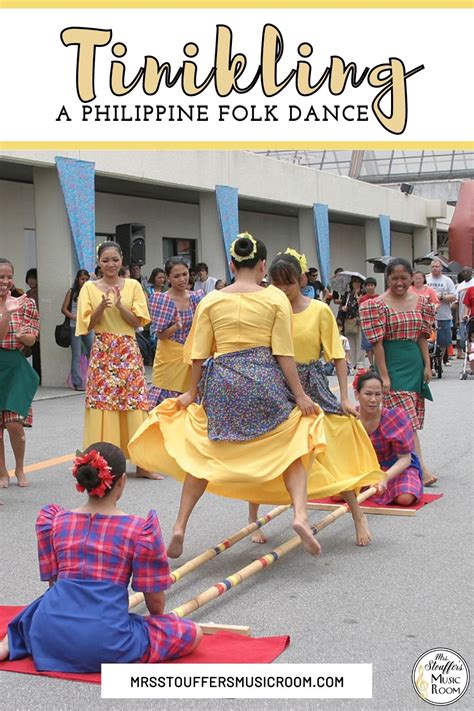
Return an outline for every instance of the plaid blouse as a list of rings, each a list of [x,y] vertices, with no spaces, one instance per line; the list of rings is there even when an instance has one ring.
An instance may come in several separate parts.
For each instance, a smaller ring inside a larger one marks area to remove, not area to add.
[[[175,323],[179,316],[183,326],[168,338],[183,345],[191,329],[194,314],[197,306],[204,296],[204,292],[199,290],[195,292],[189,292],[190,305],[189,309],[179,311],[174,301],[168,294],[168,292],[152,294],[149,300],[149,308],[152,321],[150,329],[152,335],[163,332],[168,328]]]
[[[157,592],[168,589],[172,583],[168,562],[157,515],[152,509],[145,520],[135,515],[94,515],[69,511],[53,503],[41,509],[36,522],[40,576],[41,580],[48,581],[56,577],[73,579],[109,581],[126,587],[133,575],[132,586],[134,590],[144,592]]]
[[[401,408],[388,409],[384,407],[382,411],[381,419],[378,428],[369,435],[372,442],[380,464],[383,464],[401,456],[415,451],[414,431],[409,418],[405,411]]]
[[[8,350],[22,350],[24,346],[16,337],[15,333],[21,325],[26,326],[28,335],[34,335],[37,340],[39,333],[39,315],[36,306],[35,301],[24,294],[17,299],[20,304],[20,309],[12,314],[9,321],[9,329],[4,339],[0,341],[0,348]]]
[[[409,340],[416,341],[421,335],[429,339],[434,319],[434,307],[425,297],[420,296],[415,308],[406,311],[398,312],[393,309],[380,297],[364,302],[360,308],[361,327],[368,340],[373,343],[383,340]]]

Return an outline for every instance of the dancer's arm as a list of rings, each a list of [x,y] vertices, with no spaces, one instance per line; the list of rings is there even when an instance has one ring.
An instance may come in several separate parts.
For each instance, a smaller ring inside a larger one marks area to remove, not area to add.
[[[202,366],[205,359],[201,359],[197,360],[193,360],[192,364],[190,385],[188,390],[177,398],[178,404],[181,408],[186,408],[196,400],[199,382],[202,374]]]
[[[383,481],[378,483],[378,488],[382,490],[386,488],[386,484],[391,480],[395,478],[406,470],[410,465],[411,461],[411,457],[410,453],[406,453],[408,454],[401,455],[395,463],[385,472],[385,476]]]
[[[385,354],[383,346],[383,340],[379,340],[373,344],[374,357],[376,365],[382,379],[384,393],[388,393],[390,389],[391,385],[390,378],[386,365]]]
[[[166,329],[160,332],[156,331],[157,339],[160,340],[165,340],[171,338],[169,337],[182,328],[182,323],[179,319]]]
[[[106,308],[110,308],[112,305],[112,301],[108,298],[106,294],[103,294],[100,304],[97,307],[92,313],[90,319],[88,327],[88,331],[91,332],[100,321]]]
[[[144,597],[146,606],[151,615],[162,615],[164,611],[165,607],[165,594],[161,591],[162,592],[148,593],[144,593]]]
[[[429,353],[427,340],[425,336],[420,335],[417,341],[419,347],[422,354],[423,359],[424,363],[424,382],[429,383],[432,378],[432,372]]]
[[[121,301],[121,291],[117,286],[115,289],[115,295],[114,304],[122,317],[126,322],[129,325],[135,330],[141,326],[141,321],[139,317],[135,315],[132,310],[123,305]]]
[[[341,406],[345,414],[354,416],[358,418],[359,414],[355,407],[351,403],[348,396],[347,381],[347,364],[345,359],[339,358],[335,358],[334,363],[337,377],[340,391],[340,396]]]
[[[312,400],[304,391],[299,377],[294,358],[291,356],[282,356],[277,355],[276,358],[285,377],[298,406],[304,415],[308,415],[319,412],[319,406],[315,404]]]

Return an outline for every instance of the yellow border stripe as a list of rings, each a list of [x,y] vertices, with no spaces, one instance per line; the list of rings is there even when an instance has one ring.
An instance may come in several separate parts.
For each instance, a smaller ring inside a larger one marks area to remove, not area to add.
[[[322,8],[333,9],[448,9],[466,9],[473,8],[473,0],[293,0],[227,0],[68,0],[0,0],[0,9],[134,9],[254,9],[318,9]]]
[[[65,455],[48,460],[44,460],[31,465],[26,466],[24,469],[25,474],[28,473],[41,470],[47,468],[63,463],[72,461],[76,455],[73,453]],[[14,476],[15,472],[14,470],[10,470],[8,473],[10,477]]]
[[[48,141],[32,141],[14,142],[0,141],[0,151],[9,150],[154,150],[247,150],[255,151],[276,150],[322,150],[326,149],[353,150],[363,149],[376,150],[383,149],[396,150],[427,149],[474,150],[474,141],[367,141],[363,142],[351,141],[299,142],[292,141],[270,142],[245,141],[235,142],[224,141],[182,142],[172,142],[98,141],[66,141],[62,142]]]

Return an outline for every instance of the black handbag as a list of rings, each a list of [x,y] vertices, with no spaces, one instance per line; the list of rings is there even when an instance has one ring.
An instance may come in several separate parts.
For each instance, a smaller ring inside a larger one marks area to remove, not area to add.
[[[70,319],[67,317],[65,317],[64,322],[60,324],[55,327],[55,340],[57,345],[64,348],[69,348],[71,344],[71,334]],[[71,288],[71,291],[68,308],[70,312],[71,308],[73,299],[73,292]]]
[[[55,329],[55,340],[57,345],[61,347],[66,348],[70,347],[71,343],[71,333],[70,320],[66,317],[63,323],[56,326]]]

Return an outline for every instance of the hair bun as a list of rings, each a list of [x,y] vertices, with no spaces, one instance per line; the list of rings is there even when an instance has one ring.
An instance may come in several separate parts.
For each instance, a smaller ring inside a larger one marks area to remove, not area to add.
[[[94,489],[100,485],[101,481],[98,475],[98,470],[90,464],[84,464],[78,468],[76,476],[77,482],[87,490],[88,492]]]
[[[236,239],[234,245],[234,249],[237,255],[243,257],[249,257],[254,249],[254,242],[247,236],[241,236]]]

